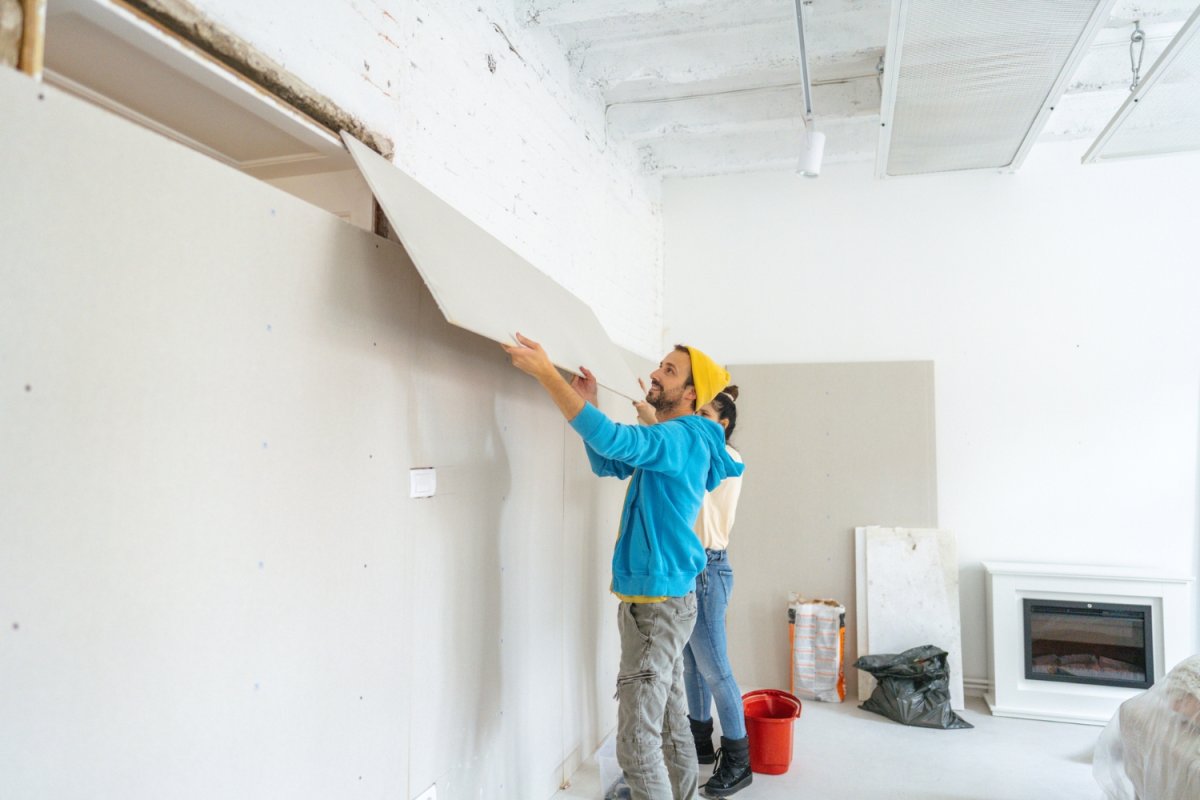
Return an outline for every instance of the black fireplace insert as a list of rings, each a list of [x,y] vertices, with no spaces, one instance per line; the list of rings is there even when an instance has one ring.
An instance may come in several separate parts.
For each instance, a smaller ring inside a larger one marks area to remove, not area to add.
[[[1152,607],[1148,606],[1025,598],[1024,603],[1025,654],[1025,675],[1026,679],[1102,685],[1144,689],[1154,684]]]

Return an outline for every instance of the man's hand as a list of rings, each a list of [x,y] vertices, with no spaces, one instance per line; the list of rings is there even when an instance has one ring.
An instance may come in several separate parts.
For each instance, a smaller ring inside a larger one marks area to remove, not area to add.
[[[637,413],[638,422],[643,425],[653,425],[657,423],[657,417],[654,407],[644,400],[634,400],[633,403]],[[646,392],[645,385],[641,378],[638,378],[638,382],[644,394]]]
[[[597,405],[597,382],[593,374],[587,368],[580,366],[580,375],[574,377],[571,382],[571,386],[580,397],[586,402]]]
[[[541,381],[557,375],[557,371],[543,347],[537,342],[525,337],[518,332],[514,336],[520,344],[516,345],[500,344],[510,358],[513,366]]]

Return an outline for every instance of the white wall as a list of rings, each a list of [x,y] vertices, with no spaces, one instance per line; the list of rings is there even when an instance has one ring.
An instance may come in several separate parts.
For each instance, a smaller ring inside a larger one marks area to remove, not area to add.
[[[436,781],[441,800],[549,798],[615,724],[616,629],[608,563],[624,486],[590,477],[580,443],[536,382],[514,370],[496,344],[447,323],[401,248],[290,195],[12,70],[0,69],[0,167],[6,194],[0,228],[0,536],[0,792],[6,800],[57,798],[365,797],[410,800]],[[410,467],[437,468],[438,496],[422,501],[407,497]],[[604,393],[602,408],[633,418],[629,402]]]
[[[1001,560],[1143,565],[1190,575],[1196,573],[1200,372],[1200,257],[1195,237],[1200,158],[1191,156],[1083,167],[1077,161],[1085,143],[1037,146],[1019,175],[971,174],[876,181],[868,164],[832,164],[815,182],[784,173],[670,181],[664,186],[666,341],[700,341],[726,363],[765,363],[932,359],[935,363],[939,523],[958,534],[962,574],[964,673],[969,679],[986,677],[982,560]]]
[[[560,48],[545,30],[523,28],[510,0],[482,0],[466,3],[431,0],[388,4],[359,0],[306,4],[301,13],[290,0],[194,0],[195,7],[395,143],[395,163],[593,307],[614,340],[632,351],[656,357],[662,321],[661,293],[662,261],[658,183],[637,175],[633,153],[608,144],[601,98],[582,98],[571,86],[570,69]]]

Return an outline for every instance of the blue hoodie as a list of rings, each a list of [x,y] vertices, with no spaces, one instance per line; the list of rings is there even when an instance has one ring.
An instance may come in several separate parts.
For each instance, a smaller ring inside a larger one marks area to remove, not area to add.
[[[695,577],[706,567],[707,556],[693,528],[706,492],[716,488],[724,478],[741,475],[744,467],[727,454],[722,426],[704,417],[688,415],[651,426],[617,425],[589,403],[570,423],[583,440],[592,469],[597,476],[632,477],[624,504],[612,565],[612,590],[619,595],[649,597],[678,597],[694,590]]]

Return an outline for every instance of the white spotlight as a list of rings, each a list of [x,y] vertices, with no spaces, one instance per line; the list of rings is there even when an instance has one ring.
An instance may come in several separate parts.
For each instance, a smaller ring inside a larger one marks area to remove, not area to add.
[[[820,132],[806,132],[806,141],[800,157],[797,172],[806,177],[815,178],[819,176],[821,167],[825,142],[825,134]]]
[[[796,14],[800,52],[801,81],[803,90],[804,106],[803,120],[805,129],[805,141],[797,169],[798,174],[814,178],[819,175],[821,166],[826,135],[812,130],[813,122],[813,104],[803,7],[806,0],[795,0]]]

